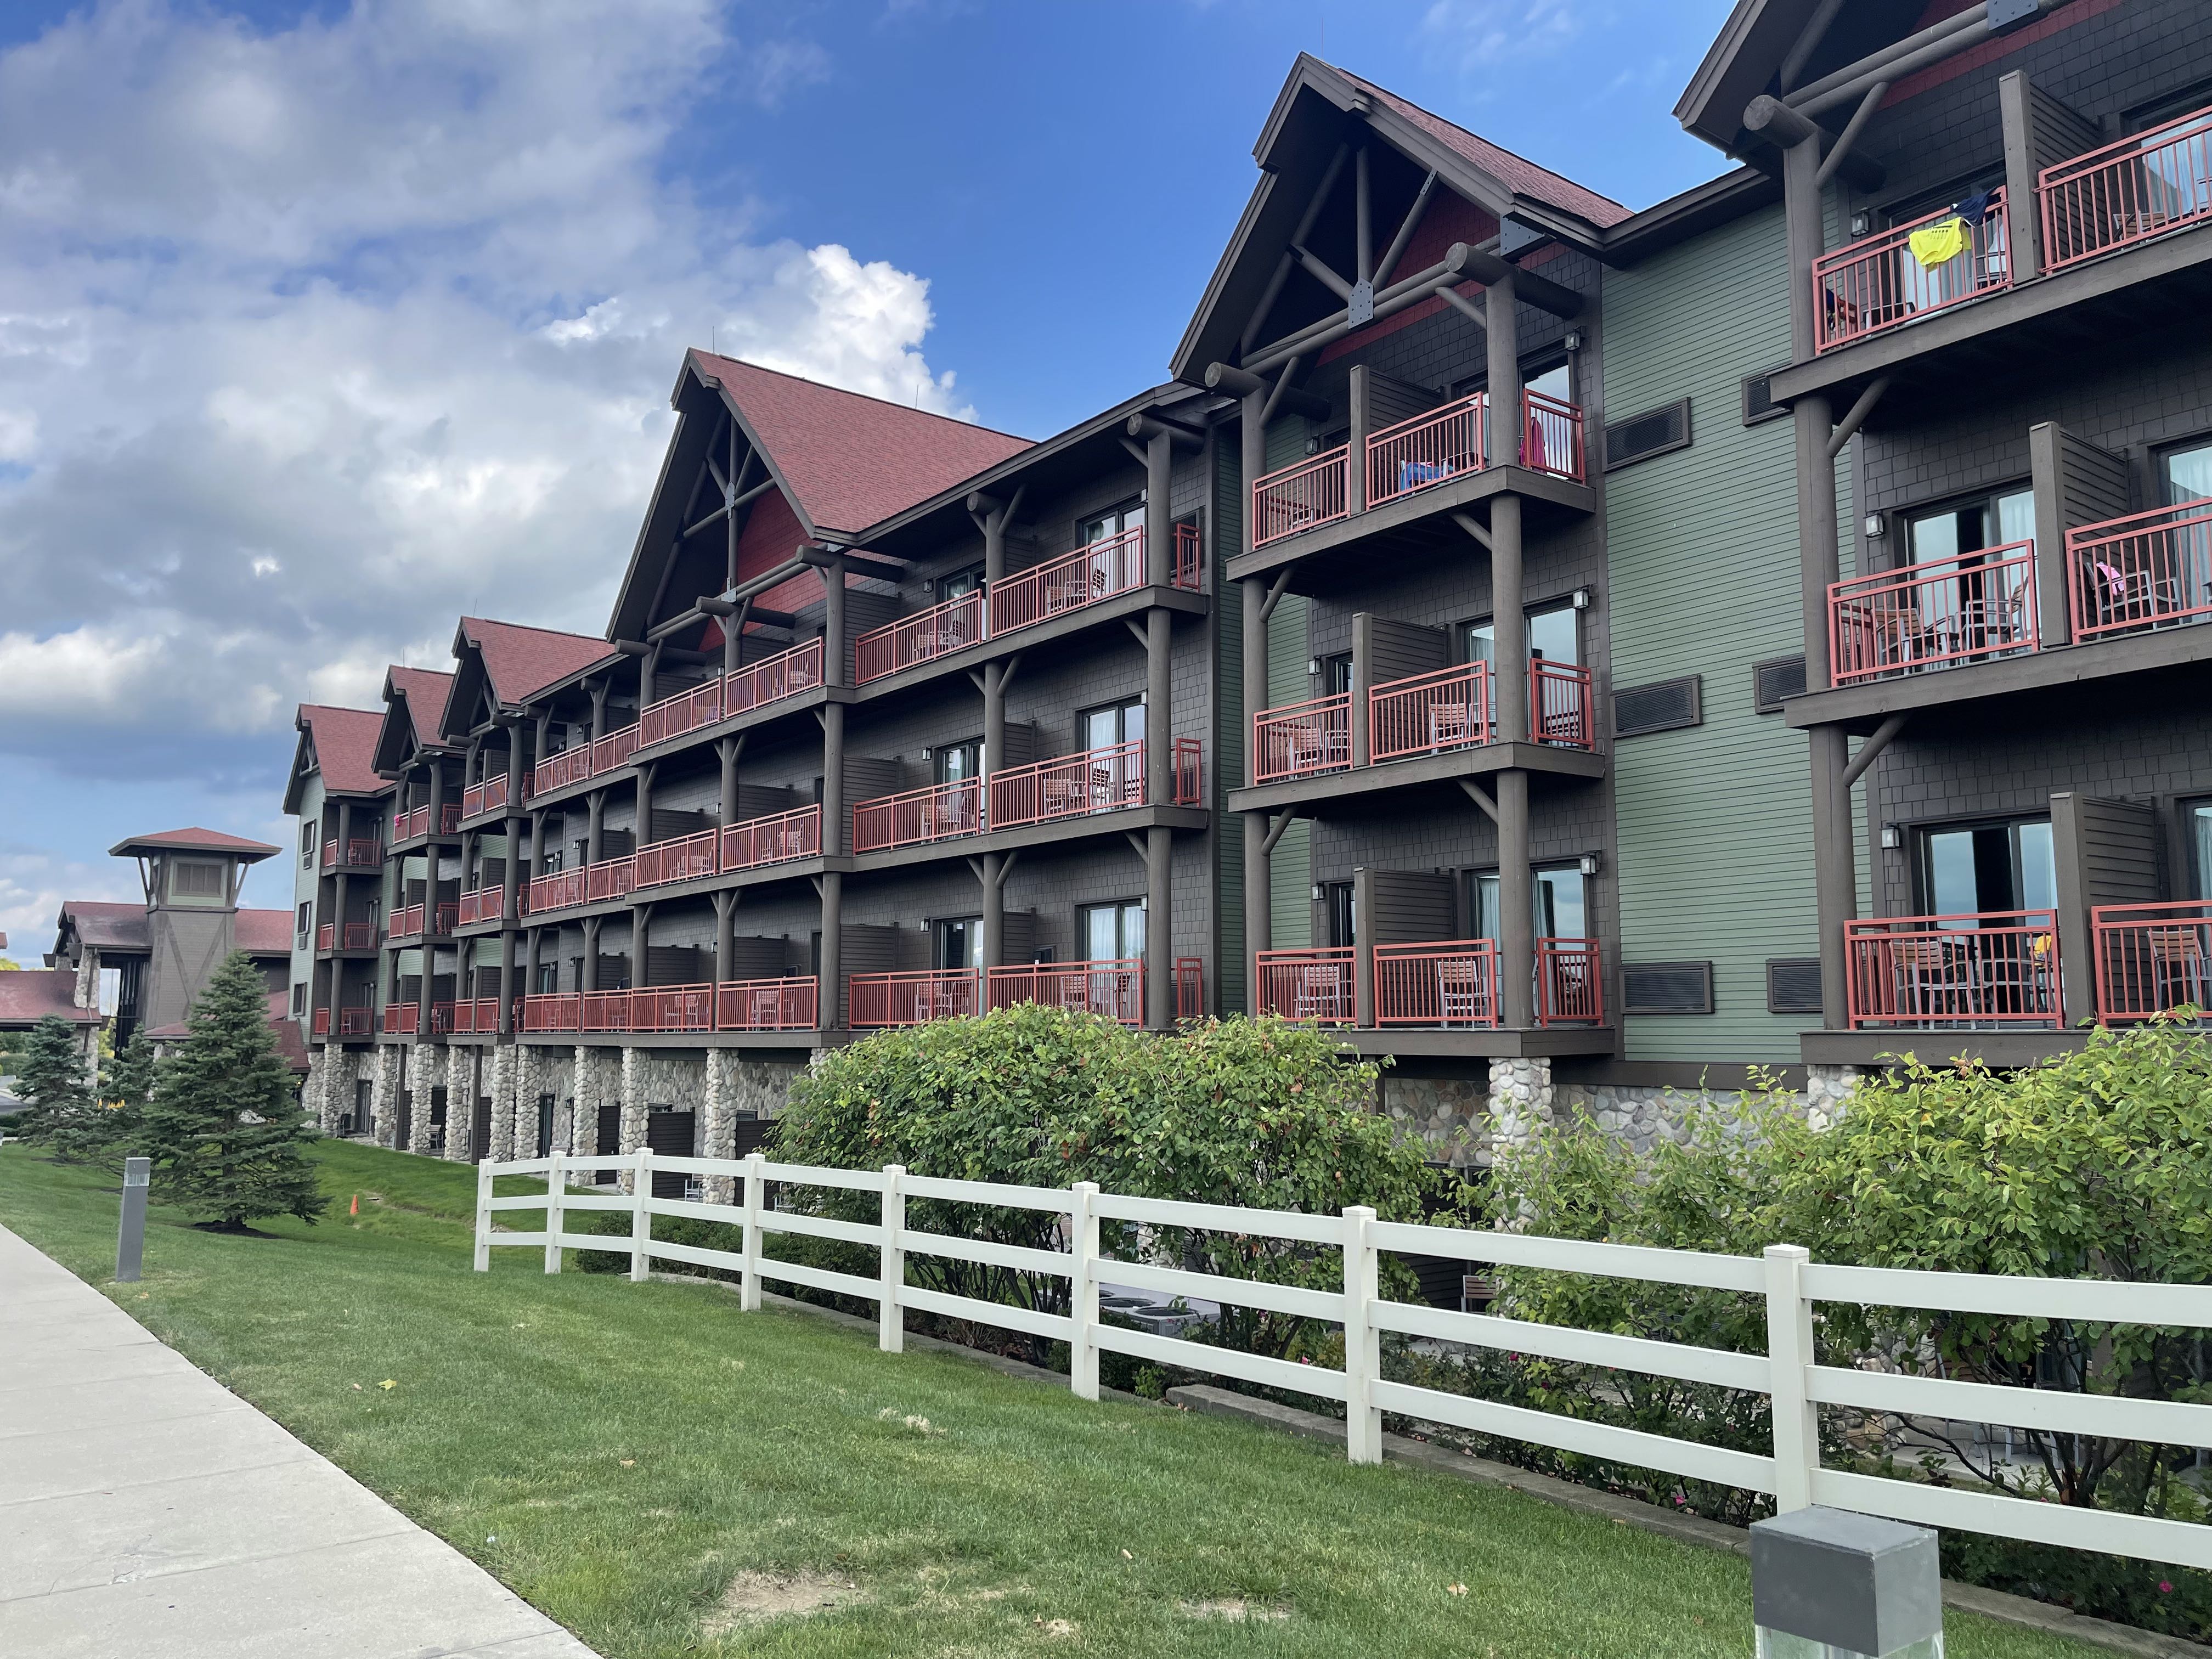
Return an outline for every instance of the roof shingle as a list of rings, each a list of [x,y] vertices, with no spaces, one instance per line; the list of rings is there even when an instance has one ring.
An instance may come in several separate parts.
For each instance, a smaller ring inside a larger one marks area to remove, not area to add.
[[[0,972],[0,1026],[24,1028],[47,1016],[58,1016],[79,1025],[97,1023],[101,1018],[96,1009],[80,1009],[74,1005],[76,976],[70,970],[57,969]]]
[[[461,637],[479,653],[495,700],[503,704],[518,704],[541,689],[615,654],[605,638],[465,617],[459,622]]]
[[[373,795],[386,793],[392,786],[374,770],[374,751],[383,719],[382,712],[315,705],[300,705],[295,720],[298,727],[309,734],[325,792]]]

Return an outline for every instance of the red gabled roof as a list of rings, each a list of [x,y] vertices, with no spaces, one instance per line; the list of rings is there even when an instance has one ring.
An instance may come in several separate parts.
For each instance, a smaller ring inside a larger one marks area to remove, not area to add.
[[[82,943],[97,948],[116,950],[151,950],[146,907],[143,902],[65,901],[58,921],[58,928],[73,927]]]
[[[69,969],[0,970],[0,1026],[25,1027],[49,1016],[58,1016],[78,1024],[96,1024],[101,1018],[96,1009],[80,1009],[74,1005],[76,975]]]
[[[240,909],[235,913],[234,948],[256,955],[289,955],[293,943],[293,913],[280,909]]]
[[[110,848],[111,856],[137,856],[141,849],[154,851],[196,851],[246,855],[252,860],[272,856],[283,850],[276,846],[202,828],[187,828],[128,837]]]
[[[541,689],[613,655],[611,646],[603,638],[465,617],[459,622],[460,636],[478,651],[495,698],[502,704],[519,704]]]
[[[688,356],[700,374],[720,380],[816,528],[855,534],[1033,446],[1030,441],[949,417],[900,405],[694,349]]]
[[[404,697],[416,720],[418,741],[423,738],[422,726],[427,722],[434,723],[444,709],[454,676],[450,672],[396,665],[387,668],[388,690]],[[428,736],[435,738],[434,723]]]
[[[1631,217],[1631,210],[1483,138],[1352,72],[1340,69],[1338,72],[1389,106],[1394,111],[1518,194],[1540,201],[1603,228]]]
[[[373,756],[383,719],[382,712],[315,705],[300,705],[295,724],[311,735],[319,771],[326,792],[374,795],[388,792],[392,785],[375,773]]]

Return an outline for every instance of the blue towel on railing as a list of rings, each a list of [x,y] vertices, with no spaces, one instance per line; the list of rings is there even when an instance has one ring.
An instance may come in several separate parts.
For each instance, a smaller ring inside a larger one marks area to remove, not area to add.
[[[1993,193],[1991,190],[1984,189],[1960,202],[1954,210],[1955,215],[1971,227],[1978,225],[1988,215]]]
[[[1451,471],[1445,463],[1425,463],[1407,461],[1400,463],[1398,492],[1401,493],[1447,477]]]

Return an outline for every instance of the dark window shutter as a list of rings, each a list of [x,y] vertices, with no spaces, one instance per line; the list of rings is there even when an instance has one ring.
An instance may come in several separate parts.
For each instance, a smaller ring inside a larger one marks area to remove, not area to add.
[[[1754,711],[1762,714],[1779,713],[1784,699],[1802,694],[1807,689],[1806,659],[1802,654],[1754,664]]]
[[[1691,441],[1691,400],[1686,399],[1612,423],[1605,428],[1606,471],[1612,471],[1653,456],[1687,447]]]
[[[1821,963],[1818,957],[1802,958],[1775,958],[1766,961],[1767,1010],[1775,1013],[1820,1013],[1822,1010],[1822,983]]]
[[[1622,970],[1625,1012],[1631,1014],[1694,1014],[1713,1012],[1711,965],[1709,961],[1625,964]]]
[[[1781,417],[1789,412],[1786,407],[1774,404],[1771,395],[1771,376],[1777,370],[1771,370],[1745,377],[1742,381],[1742,424],[1747,427]]]
[[[1613,696],[1614,733],[1619,737],[1692,726],[1701,724],[1701,676],[1691,675],[1673,680],[1617,690]]]

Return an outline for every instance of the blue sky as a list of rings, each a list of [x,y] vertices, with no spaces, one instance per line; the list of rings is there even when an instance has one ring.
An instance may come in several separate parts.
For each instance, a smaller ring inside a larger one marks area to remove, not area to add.
[[[283,841],[280,798],[297,702],[371,702],[390,660],[441,665],[462,611],[598,633],[666,435],[665,396],[684,343],[707,343],[812,376],[1042,436],[1156,380],[1255,179],[1249,148],[1297,52],[1311,50],[1634,207],[1715,175],[1724,159],[1680,133],[1668,112],[1728,8],[1722,0],[997,4],[927,0],[757,6],[707,0],[392,0],[308,8],[134,0],[76,7],[18,3],[0,12],[0,921],[19,958],[36,956],[61,897],[131,896],[131,873],[102,850],[125,834],[193,823]],[[249,884],[249,902],[288,902],[283,860]]]

